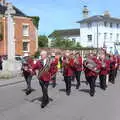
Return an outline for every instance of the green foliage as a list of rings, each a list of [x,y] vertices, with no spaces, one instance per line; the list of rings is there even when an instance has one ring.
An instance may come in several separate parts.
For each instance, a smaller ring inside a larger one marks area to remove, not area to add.
[[[48,40],[47,36],[43,35],[39,35],[38,38],[38,46],[41,47],[48,47]]]
[[[40,52],[41,51],[37,51],[34,56],[35,58],[39,58]]]
[[[40,20],[39,16],[31,16],[33,23],[38,30],[39,24],[39,20]]]

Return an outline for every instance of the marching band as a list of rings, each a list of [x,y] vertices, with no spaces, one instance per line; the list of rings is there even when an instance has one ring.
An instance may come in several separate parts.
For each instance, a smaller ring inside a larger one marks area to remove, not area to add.
[[[50,53],[44,50],[40,52],[41,59],[34,63],[33,60],[28,57],[27,58],[25,62],[23,62],[22,68],[21,70],[23,71],[23,75],[26,81],[27,87],[26,91],[26,95],[29,95],[31,92],[31,80],[33,75],[36,75],[39,81],[39,83],[41,87],[43,95],[42,100],[41,108],[43,108],[49,103],[48,88],[50,81],[52,81],[52,85],[54,89],[56,86],[56,78],[57,72],[61,71],[64,78],[64,79],[66,91],[66,95],[68,95],[69,96],[71,92],[71,83],[74,78],[76,81],[76,89],[79,89],[81,82],[80,77],[81,79],[81,73],[83,72],[85,76],[86,82],[89,86],[90,88],[89,92],[91,97],[95,95],[95,91],[96,81],[99,76],[99,78],[100,88],[105,91],[108,85],[108,82],[112,82],[110,83],[115,84],[115,79],[117,75],[117,70],[118,72],[120,62],[120,58],[118,55],[108,54],[105,50],[101,49],[97,54],[93,53],[89,53],[86,57],[86,59],[82,58],[82,57],[79,52],[74,53],[76,52],[66,51],[65,53],[61,52],[62,53],[56,53],[54,52]],[[58,63],[60,64],[59,67],[59,71],[58,68]]]

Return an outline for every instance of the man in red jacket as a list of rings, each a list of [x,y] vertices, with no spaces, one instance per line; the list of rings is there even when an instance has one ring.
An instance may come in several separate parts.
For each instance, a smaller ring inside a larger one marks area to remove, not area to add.
[[[26,94],[27,95],[29,95],[32,91],[31,86],[31,82],[33,74],[32,73],[33,59],[28,56],[27,55],[24,59],[24,61],[23,61],[21,70],[23,71],[23,75],[25,79],[27,85]]]
[[[54,72],[53,71],[55,70],[51,69],[51,65],[50,58],[48,58],[47,51],[41,51],[40,56],[41,56],[41,60],[37,61],[37,63],[33,66],[33,70],[35,73],[35,70],[39,70],[38,75],[39,83],[42,89],[43,96],[42,101],[41,108],[43,108],[49,103],[48,88],[49,83]]]
[[[109,80],[113,85],[115,82],[115,77],[116,63],[116,59],[114,55],[111,55],[110,58],[110,69],[109,76]]]
[[[106,61],[105,54],[102,54],[100,57],[101,66],[99,74],[100,84],[100,88],[104,90],[105,90],[107,86],[106,83],[106,78],[109,71],[109,62],[107,59]]]
[[[95,92],[95,83],[99,72],[101,65],[100,67],[100,63],[99,60],[98,60],[96,55],[91,53],[86,60],[85,62],[84,60],[84,67],[86,68],[84,68],[87,81],[89,83],[90,89],[90,95],[93,96],[94,96]]]
[[[79,89],[80,85],[80,79],[82,68],[82,58],[79,53],[77,53],[75,54],[74,63],[74,71],[77,82],[76,89]]]
[[[52,83],[52,87],[55,88],[56,86],[56,74],[58,70],[57,66],[58,62],[58,58],[56,57],[55,53],[51,53],[51,70],[49,71],[52,71],[52,78],[51,76]]]
[[[70,53],[68,51],[65,55],[65,57],[63,61],[64,73],[64,79],[66,86],[66,94],[69,96],[71,92],[71,78],[73,75],[73,70],[74,60],[70,57]]]

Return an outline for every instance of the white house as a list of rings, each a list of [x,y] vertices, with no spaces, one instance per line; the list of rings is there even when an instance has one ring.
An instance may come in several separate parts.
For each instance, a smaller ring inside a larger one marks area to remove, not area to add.
[[[48,36],[49,40],[48,38],[49,42],[49,46],[51,46],[51,40],[54,39],[54,38],[56,34],[60,37],[66,39],[68,39],[75,42],[75,43],[80,42],[80,29],[79,28],[77,29],[71,29],[57,30],[54,31]]]
[[[78,23],[80,23],[80,44],[85,47],[93,47],[97,48],[106,47],[108,52],[114,52],[115,45],[118,49],[119,52],[120,50],[119,48],[120,44],[119,46],[120,40],[120,19],[118,18],[111,17],[109,14],[104,14],[106,15],[98,15],[90,17],[88,17],[82,20],[77,22]]]

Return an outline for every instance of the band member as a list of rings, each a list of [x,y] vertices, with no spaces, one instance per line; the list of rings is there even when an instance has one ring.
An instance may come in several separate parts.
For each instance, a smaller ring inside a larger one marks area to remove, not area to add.
[[[75,54],[74,63],[74,71],[77,82],[76,89],[79,89],[80,85],[80,79],[82,68],[82,58],[79,53],[77,53]]]
[[[48,56],[47,51],[41,51],[40,56],[41,56],[41,60],[37,61],[35,65],[33,67],[33,72],[35,72],[35,70],[40,70],[38,72],[38,76],[40,87],[41,85],[43,95],[42,99],[41,108],[44,108],[49,102],[48,89],[49,83],[51,79],[51,76],[53,76],[53,71],[50,70],[52,70],[51,67],[50,58]]]
[[[75,75],[75,71],[73,69],[73,75],[71,77],[71,81],[74,82],[76,77]],[[70,58],[74,60],[75,53],[73,52],[70,53]]]
[[[28,95],[32,92],[31,85],[32,76],[33,76],[32,70],[33,62],[32,58],[31,58],[28,56],[27,55],[24,59],[24,61],[23,61],[21,70],[23,71],[23,75],[25,79],[27,86],[26,91],[26,95]]]
[[[70,53],[68,51],[65,55],[65,57],[63,61],[64,73],[64,79],[66,86],[66,94],[69,96],[71,92],[71,78],[73,75],[73,70],[74,60],[70,57]]]
[[[119,68],[119,56],[117,55],[115,55],[115,62],[116,60],[115,69],[115,79],[117,76],[117,72]]]
[[[55,53],[51,53],[51,70],[53,75],[51,79],[52,81],[52,85],[54,89],[56,86],[56,74],[58,70],[57,66],[58,64],[58,59],[55,55]]]
[[[84,60],[84,67],[86,68],[84,68],[87,81],[88,81],[90,88],[90,95],[93,96],[94,96],[95,92],[95,84],[100,68],[100,63],[97,59],[96,55],[91,53],[87,58],[85,62]]]
[[[100,84],[100,88],[104,90],[106,89],[107,85],[106,84],[106,80],[107,78],[106,77],[108,73],[109,69],[109,62],[106,60],[105,55],[106,54],[101,54],[100,58],[101,68],[99,74]]]
[[[111,55],[110,58],[110,71],[109,76],[109,80],[113,85],[115,82],[115,77],[116,63],[116,59],[114,55]]]

